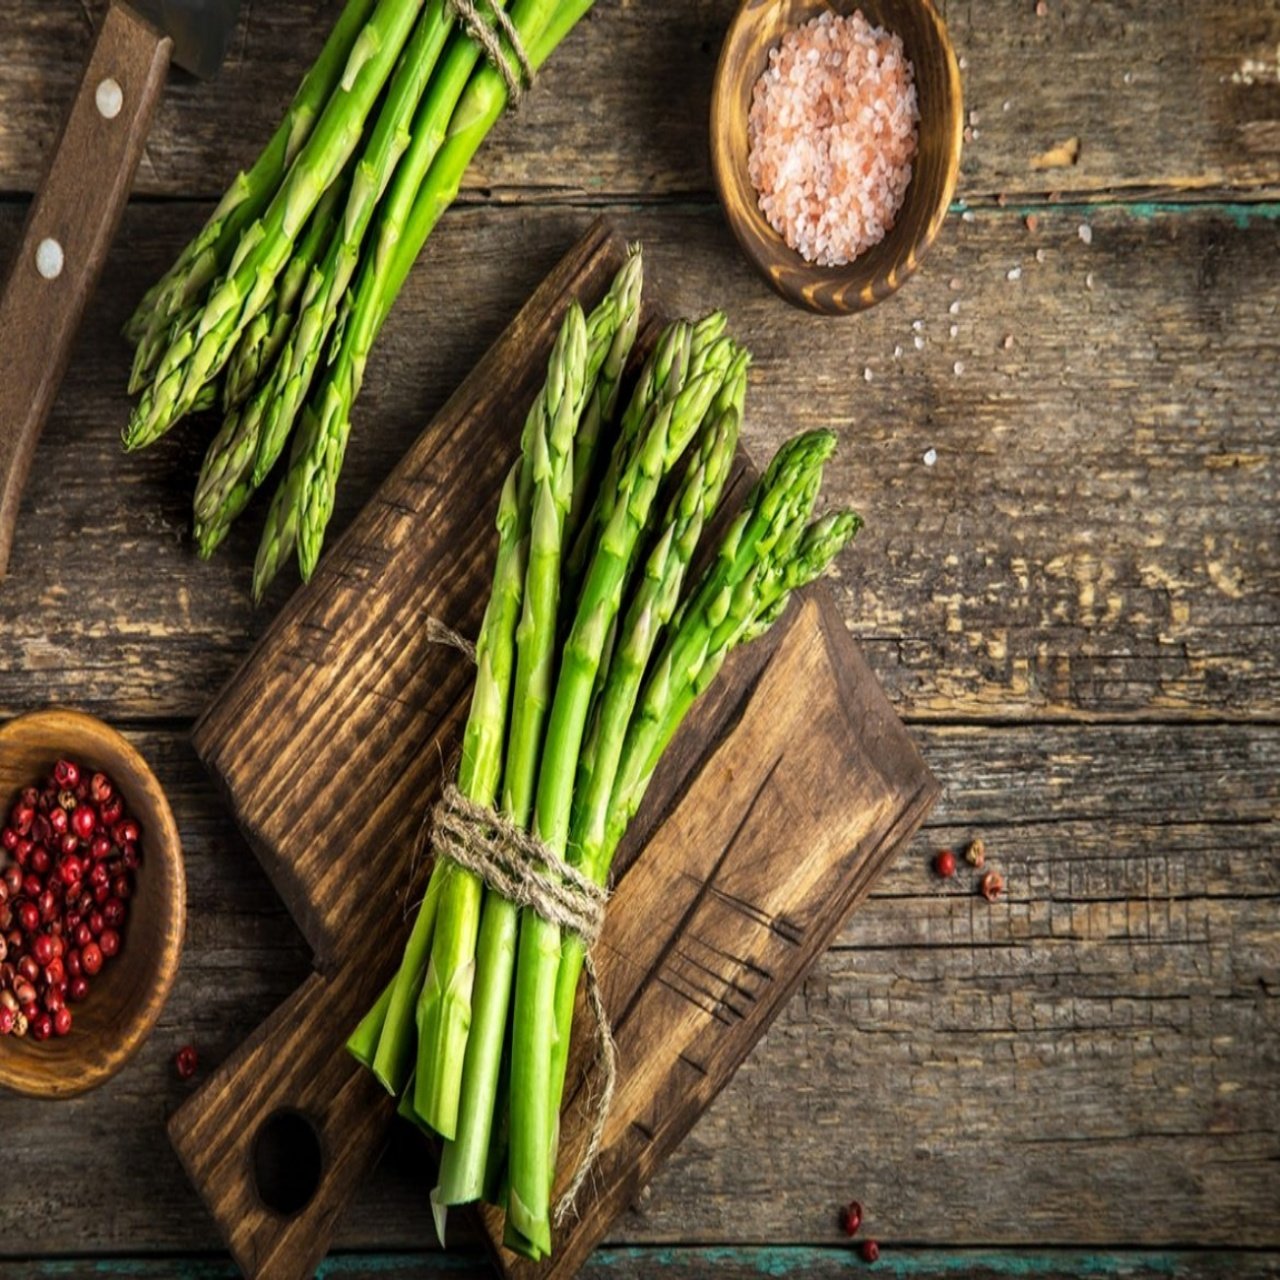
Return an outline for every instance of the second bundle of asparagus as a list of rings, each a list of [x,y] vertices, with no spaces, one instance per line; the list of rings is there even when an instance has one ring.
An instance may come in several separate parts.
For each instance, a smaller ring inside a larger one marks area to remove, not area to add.
[[[306,580],[318,562],[369,351],[414,261],[443,211],[451,204],[473,155],[506,106],[594,2],[585,0],[502,0],[346,0],[342,13],[276,132],[251,169],[238,176],[207,222],[163,278],[149,290],[125,330],[136,348],[130,390],[140,395],[123,437],[130,450],[152,444],[189,412],[220,404],[225,418],[205,457],[194,495],[194,531],[200,554],[211,556],[256,489],[268,481],[288,446],[288,456],[267,516],[254,571],[253,590],[259,597],[281,567],[294,555]]]

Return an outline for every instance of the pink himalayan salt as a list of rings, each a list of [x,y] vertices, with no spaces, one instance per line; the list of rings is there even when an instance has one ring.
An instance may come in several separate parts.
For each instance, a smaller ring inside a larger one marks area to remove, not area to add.
[[[829,11],[787,33],[769,55],[769,63],[754,87],[749,120],[749,175],[759,195],[759,206],[771,225],[804,259],[825,266],[843,265],[882,240],[893,225],[911,178],[919,115],[912,68],[899,37],[869,24],[860,11],[840,18]]]

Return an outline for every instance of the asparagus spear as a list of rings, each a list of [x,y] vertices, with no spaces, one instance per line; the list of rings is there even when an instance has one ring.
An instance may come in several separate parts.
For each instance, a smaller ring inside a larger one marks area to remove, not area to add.
[[[290,500],[301,505],[295,522],[300,532],[299,565],[304,579],[309,578],[319,557],[350,430],[350,411],[360,388],[368,352],[414,260],[440,216],[456,196],[461,179],[481,142],[500,116],[507,100],[507,87],[500,73],[487,63],[475,72],[455,108],[434,110],[436,84],[414,126],[414,139],[387,194],[377,248],[364,262],[341,338],[317,397],[317,430],[299,456],[299,475],[291,477]],[[517,0],[510,15],[524,44],[532,68],[537,69],[593,0]],[[477,59],[475,42],[466,37],[459,48],[459,61]],[[436,82],[442,86],[451,83],[452,49]],[[277,552],[266,559],[282,560]]]
[[[550,686],[559,580],[560,540],[572,472],[572,442],[586,395],[587,336],[585,318],[575,302],[570,308],[552,354],[546,385],[526,424],[532,493],[527,564],[521,617],[515,631],[516,651],[514,702],[502,790],[504,811],[521,825],[527,822],[528,802],[541,745],[541,730]],[[444,891],[431,959],[419,1004],[419,1047],[414,1104],[418,1115],[447,1140],[455,1137],[464,1057],[471,1018],[471,996],[483,885],[476,875],[455,866]],[[490,804],[492,796],[470,797]],[[459,788],[466,791],[460,770]]]
[[[360,141],[366,119],[408,37],[423,0],[379,0],[353,45],[340,83],[265,212],[245,229],[224,276],[213,285],[205,305],[160,358],[152,381],[144,391],[124,433],[126,448],[135,449],[154,442],[188,411],[200,389],[222,370],[241,332],[269,298],[274,281],[288,261],[295,242],[324,191],[333,183]]]
[[[129,391],[134,394],[149,378],[164,346],[155,340],[167,331],[173,319],[195,303],[207,286],[227,265],[243,230],[265,209],[339,81],[355,41],[373,9],[375,0],[348,0],[319,55],[303,79],[283,120],[249,171],[239,173],[200,232],[187,245],[167,273],[148,290],[125,328],[126,337],[136,346],[151,341],[151,354],[136,365]]]
[[[721,339],[708,351],[705,366],[672,401],[653,412],[640,435],[633,462],[619,482],[619,498],[590,563],[572,628],[564,647],[539,774],[534,832],[553,853],[563,856],[566,848],[576,767],[599,662],[632,562],[663,478],[685,452],[721,384],[735,350],[728,339]],[[521,920],[512,1033],[512,1068],[509,1217],[516,1230],[544,1253],[550,1252],[550,1181],[548,1157],[552,1144],[551,1067],[555,983],[560,953],[560,927],[525,909]]]
[[[477,973],[473,995],[473,1018],[465,1054],[455,1141],[446,1143],[441,1157],[439,1184],[432,1198],[437,1207],[468,1203],[483,1195],[499,1088],[518,923],[518,909],[501,895],[485,891],[476,955]],[[639,252],[633,252],[614,280],[609,291],[588,319],[587,406],[573,441],[576,464],[579,436],[593,408],[608,402],[607,382],[616,379],[636,330],[631,320],[637,309],[642,269]],[[520,777],[519,793],[507,814],[527,824],[534,782],[532,770],[522,766],[511,775]]]
[[[603,861],[609,803],[626,732],[652,652],[675,610],[690,562],[698,545],[706,519],[713,515],[732,467],[745,395],[745,372],[749,357],[741,352],[700,432],[681,482],[670,501],[661,532],[648,559],[621,628],[621,640],[593,718],[593,739],[584,751],[585,769],[580,769],[575,789],[569,850],[571,862],[597,883],[603,884],[608,873]],[[551,1102],[553,1116],[558,1116],[567,1065],[574,1001],[584,955],[582,940],[572,935],[564,940],[555,996],[557,1034],[554,1041]]]

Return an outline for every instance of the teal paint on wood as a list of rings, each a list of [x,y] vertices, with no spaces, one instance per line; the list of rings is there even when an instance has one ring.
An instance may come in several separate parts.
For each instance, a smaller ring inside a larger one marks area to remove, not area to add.
[[[832,1246],[624,1246],[599,1249],[584,1269],[587,1276],[604,1278],[613,1274],[746,1279],[753,1276],[798,1280],[859,1274],[896,1277],[900,1280],[948,1280],[952,1277],[979,1277],[996,1280],[1197,1280],[1201,1277],[1260,1277],[1280,1274],[1280,1253],[1179,1250],[1138,1250],[1048,1249],[1038,1250],[897,1248],[888,1243],[873,1270],[859,1259],[855,1244]],[[238,1272],[229,1260],[205,1256],[91,1259],[0,1260],[0,1280],[236,1280]],[[485,1280],[493,1274],[486,1257],[478,1252],[394,1252],[337,1254],[327,1258],[316,1273],[317,1280],[410,1280],[437,1275]]]

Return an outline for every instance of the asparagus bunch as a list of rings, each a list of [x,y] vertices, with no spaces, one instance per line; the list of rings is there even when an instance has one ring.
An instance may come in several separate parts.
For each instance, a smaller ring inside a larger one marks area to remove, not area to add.
[[[686,590],[689,572],[731,472],[744,406],[749,357],[726,333],[723,315],[673,324],[663,332],[620,413],[617,389],[636,332],[641,260],[635,255],[588,319],[571,306],[549,361],[547,381],[525,421],[521,454],[502,491],[494,582],[478,645],[478,672],[457,784],[464,794],[495,804],[504,816],[596,885],[606,884],[613,856],[665,748],[733,649],[760,636],[780,617],[792,592],[820,575],[859,528],[852,511],[812,517],[823,468],[835,442],[825,431],[796,437],[780,450],[729,525],[701,578]],[[433,1206],[442,1235],[448,1207],[485,1199],[505,1207],[508,1246],[536,1260],[551,1253],[558,1128],[576,993],[585,960],[583,942],[530,908],[520,908],[446,858],[438,860],[396,976],[353,1034],[349,1048],[401,1101],[401,1115],[445,1140]],[[485,787],[474,787],[480,760]]]
[[[296,554],[304,580],[312,575],[321,553],[368,354],[406,277],[442,213],[452,202],[475,152],[506,106],[509,82],[523,74],[521,60],[505,36],[498,36],[502,67],[490,63],[473,33],[459,26],[449,0],[347,0],[340,17],[273,138],[251,168],[238,176],[213,214],[166,275],[149,290],[125,330],[136,349],[130,390],[140,395],[123,436],[130,450],[156,442],[185,416],[221,399],[224,418],[207,451],[196,488],[193,529],[200,554],[210,556],[289,447],[288,464],[270,507],[255,566],[253,592],[259,598],[281,567]],[[538,69],[594,0],[513,0],[508,18],[530,70]],[[620,367],[614,359],[586,428],[611,411]],[[486,0],[477,6],[480,21],[493,28],[507,0]]]

